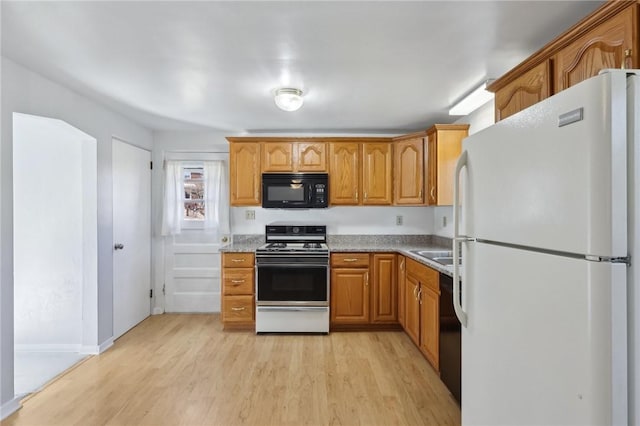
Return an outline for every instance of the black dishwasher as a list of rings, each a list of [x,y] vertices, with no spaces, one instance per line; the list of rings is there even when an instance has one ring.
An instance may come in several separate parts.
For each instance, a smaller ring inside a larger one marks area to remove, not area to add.
[[[461,403],[461,325],[454,311],[453,304],[453,282],[452,277],[441,273],[439,281],[441,293],[440,298],[439,309],[440,313],[439,318],[440,322],[439,345],[439,359],[440,375],[441,379],[458,402]]]

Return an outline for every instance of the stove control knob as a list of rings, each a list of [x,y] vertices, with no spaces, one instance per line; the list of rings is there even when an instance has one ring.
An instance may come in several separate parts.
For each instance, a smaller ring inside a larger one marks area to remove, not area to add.
[[[296,234],[299,233],[300,229],[297,227],[293,227],[292,232]]]

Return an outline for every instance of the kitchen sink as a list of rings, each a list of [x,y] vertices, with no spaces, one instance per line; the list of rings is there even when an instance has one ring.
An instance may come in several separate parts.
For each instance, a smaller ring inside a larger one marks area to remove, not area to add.
[[[434,258],[429,258],[441,264],[449,266],[449,265],[453,265],[453,257],[432,257]],[[459,259],[459,264],[461,263],[461,259]]]
[[[435,257],[451,257],[453,253],[451,252],[453,251],[439,250],[414,250],[412,252],[420,256],[427,258],[432,259]]]
[[[438,251],[432,250],[415,250],[411,252],[427,259],[432,260],[446,266],[450,266],[453,265],[453,256],[452,258],[453,252],[451,251],[446,251],[442,250]]]

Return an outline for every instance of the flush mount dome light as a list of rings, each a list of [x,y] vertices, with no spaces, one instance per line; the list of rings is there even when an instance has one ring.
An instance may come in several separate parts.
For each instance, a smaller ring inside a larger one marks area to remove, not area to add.
[[[298,110],[302,106],[304,101],[301,90],[294,88],[280,88],[275,91],[275,98],[274,96],[275,103],[279,108],[285,111],[289,111],[289,112]]]

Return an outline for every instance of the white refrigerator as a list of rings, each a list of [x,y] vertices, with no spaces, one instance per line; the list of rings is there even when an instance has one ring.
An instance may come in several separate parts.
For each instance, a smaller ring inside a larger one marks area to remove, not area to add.
[[[638,141],[640,82],[635,70],[608,70],[466,138],[456,170],[454,217],[454,255],[462,254],[462,266],[454,270],[454,307],[462,325],[462,425],[613,425],[640,424],[638,393],[638,279],[632,256],[638,249],[638,210],[635,192],[640,191]]]

